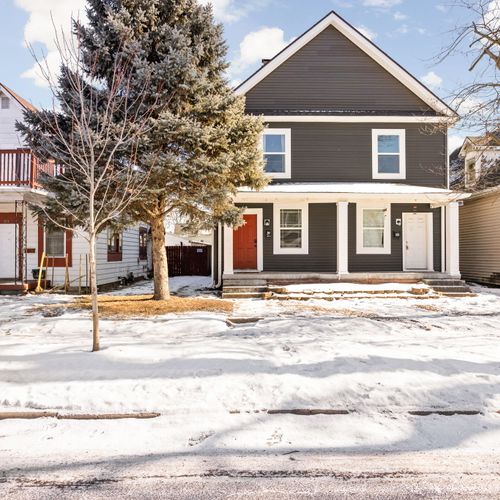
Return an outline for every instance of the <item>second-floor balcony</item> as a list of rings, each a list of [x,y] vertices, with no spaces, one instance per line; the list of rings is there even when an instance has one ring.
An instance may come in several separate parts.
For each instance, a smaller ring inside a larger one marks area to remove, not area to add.
[[[52,162],[45,162],[41,161],[34,155],[30,149],[16,149],[0,150],[0,189],[5,186],[24,187],[37,189],[41,188],[39,181],[40,175],[43,173],[50,175],[55,175],[56,164]]]

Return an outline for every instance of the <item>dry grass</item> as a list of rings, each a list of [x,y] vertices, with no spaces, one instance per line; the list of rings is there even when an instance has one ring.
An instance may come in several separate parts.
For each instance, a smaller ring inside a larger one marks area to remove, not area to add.
[[[436,312],[440,312],[443,310],[437,306],[430,304],[419,304],[421,305],[416,305],[417,308],[422,310]]]
[[[370,318],[378,316],[373,313],[357,310],[346,308],[333,308],[325,307],[317,305],[309,305],[305,303],[300,304],[293,304],[293,306],[287,304],[290,310],[297,311],[308,311],[313,312],[319,314],[327,314],[331,315],[333,314],[350,317],[361,317]]]
[[[153,300],[152,295],[118,296],[102,295],[98,297],[100,314],[105,317],[137,317],[152,316],[170,313],[184,313],[201,311],[206,312],[216,312],[231,313],[233,309],[233,303],[225,300],[206,298],[197,298],[171,297],[167,300]],[[87,295],[76,300],[67,306],[78,309],[91,309],[91,299]]]

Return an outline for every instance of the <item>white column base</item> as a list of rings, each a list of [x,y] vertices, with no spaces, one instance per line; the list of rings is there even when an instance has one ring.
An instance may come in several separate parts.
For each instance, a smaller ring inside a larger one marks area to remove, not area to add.
[[[341,276],[349,274],[348,265],[348,202],[338,202],[337,205],[337,273]]]
[[[458,202],[451,202],[445,209],[446,235],[446,254],[445,258],[446,264],[446,272],[453,277],[460,277],[459,258],[459,209]]]

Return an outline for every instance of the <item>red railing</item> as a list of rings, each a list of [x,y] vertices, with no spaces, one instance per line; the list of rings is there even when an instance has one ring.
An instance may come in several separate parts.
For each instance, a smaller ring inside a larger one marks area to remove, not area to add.
[[[40,173],[45,173],[49,175],[54,176],[56,167],[54,162],[43,162],[37,159],[29,149],[14,149],[12,150],[0,150],[0,186],[25,186],[35,188],[41,187],[38,181]]]

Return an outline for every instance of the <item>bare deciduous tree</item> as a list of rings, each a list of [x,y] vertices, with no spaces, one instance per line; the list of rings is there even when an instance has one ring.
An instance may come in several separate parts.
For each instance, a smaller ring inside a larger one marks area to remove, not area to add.
[[[55,176],[44,175],[40,180],[49,193],[46,203],[38,208],[38,212],[48,223],[67,230],[76,230],[88,241],[93,333],[93,352],[100,349],[96,253],[96,240],[99,233],[109,226],[127,225],[127,209],[139,196],[147,180],[147,174],[136,164],[143,135],[148,131],[149,113],[137,97],[132,100],[129,96],[129,62],[122,59],[115,60],[110,79],[105,82],[94,73],[92,64],[83,64],[78,38],[57,34],[57,48],[62,62],[60,75],[54,78],[47,66],[39,61],[39,67],[50,87],[53,97],[53,109],[25,112],[25,122],[16,124],[35,154],[40,158],[54,161],[56,166]]]

